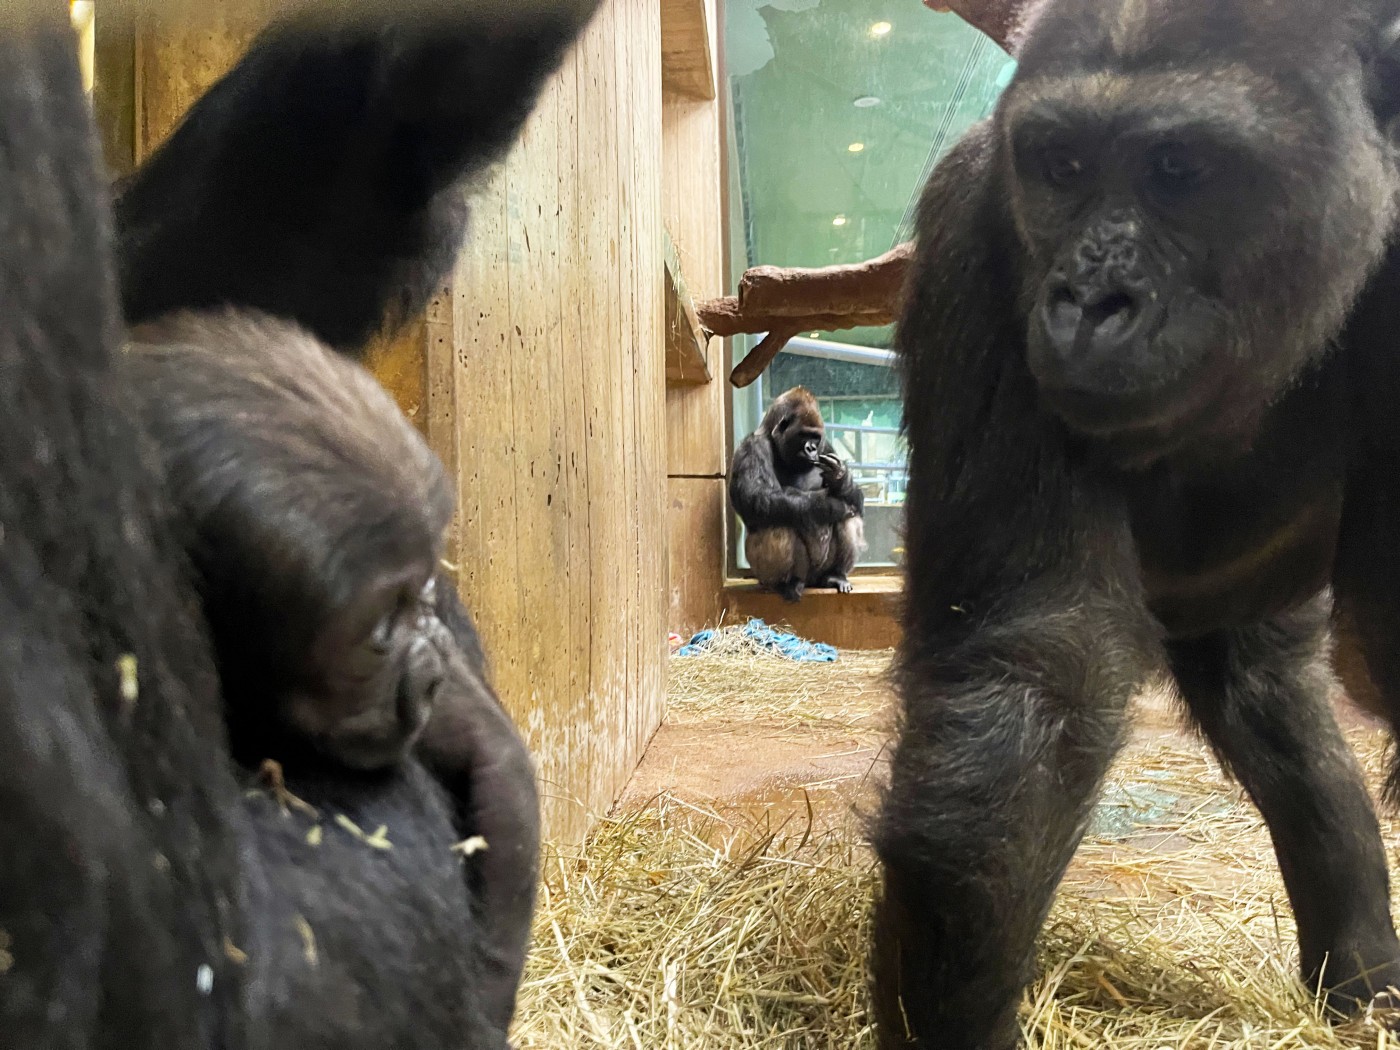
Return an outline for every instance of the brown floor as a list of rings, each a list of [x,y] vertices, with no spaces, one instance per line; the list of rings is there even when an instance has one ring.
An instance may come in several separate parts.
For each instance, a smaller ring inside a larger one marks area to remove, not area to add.
[[[737,688],[732,703],[706,703],[701,710],[690,709],[681,698],[677,718],[660,728],[618,804],[619,813],[635,810],[662,794],[741,820],[763,820],[775,828],[811,820],[814,831],[847,827],[858,833],[861,819],[873,809],[884,768],[894,697],[866,658],[863,666],[831,684],[832,718],[823,719],[823,696],[807,701],[802,720],[746,706]],[[1141,897],[1151,890],[1132,858],[1148,854],[1156,858],[1190,852],[1195,843],[1173,830],[1187,814],[1205,807],[1230,808],[1238,799],[1222,792],[1218,777],[1206,775],[1195,791],[1161,769],[1155,756],[1193,756],[1203,770],[1214,770],[1206,749],[1185,725],[1171,696],[1154,692],[1137,701],[1131,738],[1108,782],[1093,819],[1084,849],[1096,852],[1093,865],[1075,864],[1066,878],[1081,894]],[[1349,731],[1376,724],[1338,695],[1336,711]],[[1232,871],[1207,872],[1192,869],[1194,883],[1231,880]],[[852,703],[850,683],[861,683],[859,702]],[[794,665],[787,674],[825,673]],[[754,676],[753,690],[763,690],[762,676]]]

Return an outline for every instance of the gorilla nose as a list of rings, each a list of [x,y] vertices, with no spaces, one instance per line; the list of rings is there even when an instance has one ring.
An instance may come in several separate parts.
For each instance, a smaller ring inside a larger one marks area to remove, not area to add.
[[[1061,280],[1049,289],[1043,311],[1043,322],[1046,335],[1057,350],[1068,357],[1087,353],[1112,352],[1121,348],[1132,339],[1143,311],[1140,297],[1133,291],[1120,285],[1077,286],[1069,280]]]

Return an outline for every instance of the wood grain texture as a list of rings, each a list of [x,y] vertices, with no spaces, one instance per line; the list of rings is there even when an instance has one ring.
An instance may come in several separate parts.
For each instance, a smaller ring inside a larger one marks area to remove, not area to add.
[[[664,236],[664,312],[665,324],[666,380],[668,385],[697,385],[710,382],[713,378],[708,365],[708,334],[700,326],[672,239],[667,232]]]
[[[446,556],[484,637],[497,689],[537,757],[547,837],[577,842],[614,801],[660,721],[664,707],[667,609],[665,370],[663,304],[660,16],[654,0],[610,0],[549,86],[515,149],[472,194],[472,231],[450,279],[404,336],[375,348],[369,363],[424,433],[457,482],[458,507]],[[230,27],[212,17],[200,29],[145,24],[136,40],[136,156],[144,156],[168,133],[185,109],[242,51],[255,28],[244,21]]]
[[[724,591],[725,622],[744,622],[750,617],[758,617],[775,626],[782,626],[809,640],[822,642],[844,649],[884,649],[896,646],[902,636],[897,613],[903,590],[901,577],[855,576],[851,577],[855,590],[850,594],[841,594],[833,590],[809,590],[799,602],[790,604],[775,594],[761,590],[754,581],[731,581]]]
[[[668,483],[668,517],[670,580],[669,629],[687,637],[695,631],[718,623],[723,609],[722,582],[725,551],[726,482],[721,478],[669,478]]]
[[[711,338],[704,348],[706,368],[713,381],[696,385],[668,384],[666,392],[667,464],[673,502],[679,489],[684,491],[682,512],[672,506],[670,526],[670,615],[673,630],[711,619],[724,584],[726,516],[722,497],[696,500],[689,492],[722,490],[726,466],[726,424],[729,387],[719,379],[727,372],[725,340]],[[664,91],[662,125],[663,214],[689,294],[696,300],[723,295],[725,288],[721,102]],[[716,0],[704,0],[713,54],[718,54],[713,34],[719,22]],[[708,479],[708,487],[677,483],[682,479]]]
[[[714,33],[717,22],[713,0],[661,0],[662,78],[668,92],[703,100],[716,99],[715,39]]]
[[[454,385],[461,518],[459,554],[462,590],[477,614],[503,698],[528,737],[540,768],[548,836],[575,841],[611,806],[660,720],[664,703],[666,584],[664,494],[662,267],[659,185],[660,150],[659,18],[646,0],[612,0],[602,11],[549,89],[514,152],[475,196],[472,236],[453,277],[453,362],[448,372],[430,362],[430,390]]]

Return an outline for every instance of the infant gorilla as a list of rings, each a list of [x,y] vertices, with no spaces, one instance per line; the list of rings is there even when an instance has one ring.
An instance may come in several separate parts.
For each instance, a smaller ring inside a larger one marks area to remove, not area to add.
[[[474,925],[474,1004],[503,1046],[523,969],[538,874],[539,810],[533,763],[515,727],[491,689],[476,628],[448,578],[438,579],[444,536],[454,506],[442,465],[385,390],[366,370],[294,324],[247,310],[172,313],[132,329],[121,362],[123,380],[157,455],[218,660],[232,755],[249,772],[272,760],[319,806],[396,814],[396,846],[372,886],[402,881],[402,893],[434,894],[451,843],[427,840],[399,806],[408,790],[412,811],[432,812],[434,789],[425,794],[422,764],[445,795],[458,841],[479,844],[459,858]],[[365,993],[337,903],[325,900],[325,871],[288,850],[285,828],[258,815],[264,861],[279,892],[264,894],[265,927],[300,917],[324,930],[326,955],[347,970],[306,971],[292,958],[272,966],[274,998],[302,1006],[276,1015],[288,1040],[330,1039],[326,1010],[363,1036],[367,1022],[346,1011],[344,995]],[[386,951],[408,950],[409,942],[388,938]],[[427,934],[452,939],[456,926]],[[274,937],[263,950],[286,951]],[[455,988],[450,970],[439,981]]]
[[[436,574],[453,505],[440,463],[379,383],[364,368],[337,354],[295,325],[245,311],[174,314],[133,329],[122,362],[141,416],[162,458],[169,500],[176,512],[217,652],[233,753],[240,764],[334,762],[358,771],[389,767],[405,757],[425,729],[455,644],[437,614]]]

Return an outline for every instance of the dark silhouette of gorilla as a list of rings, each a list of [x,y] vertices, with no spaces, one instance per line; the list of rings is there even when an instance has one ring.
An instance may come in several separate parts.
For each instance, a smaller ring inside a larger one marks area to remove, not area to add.
[[[513,1008],[534,890],[538,819],[528,761],[486,681],[484,657],[469,617],[448,584],[427,590],[436,619],[451,638],[416,757],[373,771],[299,755],[275,790],[248,793],[251,771],[230,762],[219,676],[190,551],[189,523],[169,501],[164,462],[114,356],[122,320],[149,322],[181,310],[253,309],[354,354],[374,332],[407,316],[451,263],[464,229],[460,182],[504,151],[594,4],[560,3],[439,9],[432,21],[361,19],[334,26],[297,17],[272,28],[197,106],[163,148],[120,188],[114,217],[98,179],[91,123],[66,19],[48,16],[12,23],[0,49],[0,217],[9,261],[0,270],[0,367],[12,400],[0,429],[0,811],[0,1029],[19,1047],[501,1047]],[[485,852],[452,849],[464,837],[486,841]]]
[[[735,449],[728,482],[732,504],[746,526],[746,554],[760,584],[798,602],[807,586],[832,587],[845,594],[853,590],[848,576],[864,546],[863,512],[864,496],[826,438],[824,423],[815,397],[803,387],[794,387],[775,398],[756,430]]]
[[[1303,979],[1345,1011],[1400,983],[1400,947],[1392,926],[1385,855],[1368,794],[1329,707],[1328,625],[1333,602],[1346,613],[1383,712],[1400,723],[1400,553],[1400,430],[1393,421],[1400,380],[1393,347],[1400,259],[1387,245],[1394,229],[1397,171],[1389,140],[1398,84],[1379,5],[1315,0],[1049,0],[1035,7],[1018,41],[1018,71],[989,121],[971,130],[934,172],[920,206],[918,253],[899,330],[910,450],[906,631],[898,665],[904,717],[875,839],[885,872],[873,956],[882,1046],[1004,1050],[1019,1041],[1015,1006],[1031,971],[1033,944],[1123,733],[1128,699],[1159,670],[1171,674],[1193,719],[1267,820],[1297,921]]]

